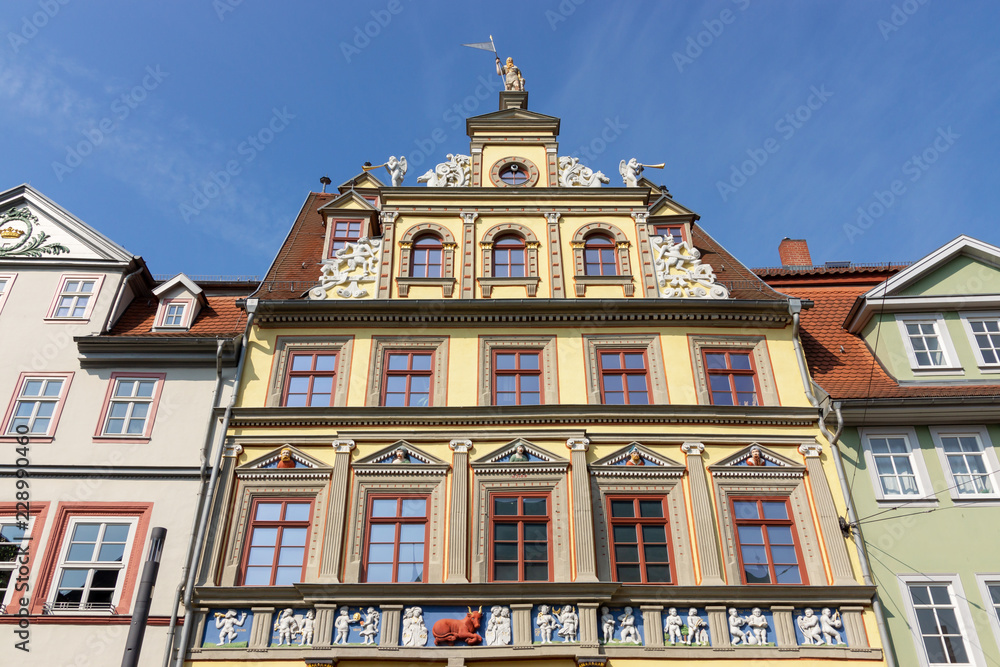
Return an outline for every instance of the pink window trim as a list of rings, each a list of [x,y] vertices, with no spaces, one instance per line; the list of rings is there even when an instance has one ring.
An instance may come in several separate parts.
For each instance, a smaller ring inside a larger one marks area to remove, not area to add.
[[[49,502],[31,500],[28,512],[29,520],[32,519],[27,548],[29,565],[37,563],[39,559],[38,550],[45,527],[50,504]],[[13,502],[0,502],[0,519],[16,521],[18,512],[23,516],[23,504],[18,508],[19,503]],[[33,576],[34,572],[29,577],[29,591],[37,586],[39,580]],[[17,605],[9,604],[8,609],[8,614],[16,613]]]
[[[61,378],[65,380],[53,414],[48,432],[44,435],[32,434],[25,434],[31,443],[52,443],[74,374],[70,372],[66,373],[44,373],[22,372],[19,377],[7,408],[0,432],[0,443],[17,442],[17,435],[8,435],[7,431],[20,393],[26,380],[36,378]]]
[[[17,277],[17,274],[0,274],[0,279],[6,280],[7,284],[5,290],[0,296],[0,313],[2,311],[7,299]]]
[[[324,257],[331,260],[334,256],[333,245],[334,241],[340,241],[357,242],[360,238],[364,238],[370,227],[370,217],[367,215],[360,215],[356,217],[341,214],[341,217],[328,217],[326,220],[326,232],[324,242]],[[349,239],[343,237],[335,236],[337,223],[359,224],[359,230],[357,238]]]
[[[113,442],[125,444],[149,442],[162,390],[166,377],[166,373],[142,373],[112,372],[93,439],[96,442]],[[104,433],[103,430],[114,391],[118,379],[156,379],[156,384],[145,426],[144,433],[140,436],[129,434],[117,435]]]
[[[160,302],[156,319],[155,328],[161,328],[171,330],[176,330],[189,329],[191,325],[191,315],[193,311],[193,306],[194,300],[191,298],[171,298],[164,299]],[[182,321],[180,325],[170,325],[164,323],[168,312],[169,305],[178,305],[179,304],[185,305]]]
[[[89,321],[100,293],[105,276],[102,274],[63,274],[60,279],[57,289],[52,300],[45,320],[60,322],[85,322]],[[95,280],[95,285],[83,317],[78,318],[72,317],[59,317],[55,316],[60,298],[64,290],[66,282],[72,280]]]

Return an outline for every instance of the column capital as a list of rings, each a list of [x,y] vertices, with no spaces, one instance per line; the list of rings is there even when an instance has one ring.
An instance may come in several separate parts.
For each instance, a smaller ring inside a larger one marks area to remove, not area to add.
[[[456,453],[468,453],[472,447],[472,441],[467,439],[454,439],[449,442],[449,448]]]
[[[380,220],[383,225],[392,224],[394,223],[399,214],[397,211],[384,211],[380,213]]]
[[[223,457],[228,458],[237,458],[243,451],[243,446],[237,443],[229,443],[229,444],[224,445]]]
[[[348,453],[354,449],[356,445],[355,440],[345,439],[337,439],[332,442],[332,445],[337,453]]]
[[[635,222],[640,224],[646,222],[648,217],[648,212],[642,211],[644,212],[637,212],[639,211],[631,213],[631,217],[635,220]]]
[[[699,442],[686,442],[681,445],[681,449],[684,454],[691,456],[701,456],[705,449],[704,444]]]
[[[572,451],[580,451],[587,452],[590,442],[588,438],[571,438],[566,441],[567,447]]]
[[[479,216],[479,212],[461,212],[461,216],[463,220],[466,224],[473,224]]]
[[[545,214],[546,217],[549,224],[557,224],[562,214],[558,212],[550,212]]]
[[[815,443],[805,443],[799,446],[798,451],[806,458],[820,457],[823,450],[822,445]]]

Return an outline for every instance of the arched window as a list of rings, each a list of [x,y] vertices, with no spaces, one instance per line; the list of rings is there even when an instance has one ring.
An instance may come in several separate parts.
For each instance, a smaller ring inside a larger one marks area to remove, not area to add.
[[[413,243],[410,276],[418,278],[442,278],[442,271],[443,243],[437,235],[426,234],[416,239]]]
[[[493,245],[493,277],[526,277],[526,250],[525,241],[519,236],[511,234],[497,239]]]
[[[615,252],[615,244],[612,238],[600,233],[596,233],[586,237],[584,249],[584,274],[590,276],[612,276],[619,275]]]

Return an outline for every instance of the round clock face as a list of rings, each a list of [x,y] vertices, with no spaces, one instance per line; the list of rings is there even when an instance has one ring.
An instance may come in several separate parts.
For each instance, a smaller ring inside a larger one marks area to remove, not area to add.
[[[539,176],[538,168],[530,161],[522,157],[511,156],[503,159],[494,164],[490,171],[490,178],[493,184],[498,187],[524,187],[531,186],[537,183]]]

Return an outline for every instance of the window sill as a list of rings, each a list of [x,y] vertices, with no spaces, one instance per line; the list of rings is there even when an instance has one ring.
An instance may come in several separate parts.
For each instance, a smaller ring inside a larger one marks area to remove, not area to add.
[[[528,297],[535,297],[537,293],[537,288],[540,283],[540,278],[536,277],[481,277],[477,279],[481,287],[483,298],[490,298],[493,287],[508,286],[522,286],[526,288]]]
[[[876,501],[877,506],[882,509],[889,509],[895,507],[903,508],[918,507],[934,507],[939,505],[939,501],[935,498],[920,497],[909,500],[902,498],[877,498]]]
[[[964,376],[964,369],[960,366],[949,366],[945,367],[923,368],[911,368],[912,371],[915,377],[933,376],[954,375]]]
[[[622,286],[625,297],[630,297],[634,295],[634,284],[632,275],[601,276],[575,275],[576,293],[577,298],[585,296],[586,286],[614,285],[618,285]]]
[[[150,442],[151,438],[147,436],[122,436],[100,435],[93,437],[93,442],[97,443],[112,444],[145,444]]]
[[[8,435],[0,436],[0,443],[17,443],[19,442],[18,438],[28,438],[28,445],[41,443],[46,444],[53,442],[55,436],[47,435],[43,436],[39,435],[26,434],[23,436],[18,436]]]
[[[85,317],[47,317],[43,318],[43,321],[57,323],[61,322],[64,323],[86,323],[90,321],[90,317],[89,315]]]
[[[453,278],[431,278],[409,277],[396,277],[398,292],[400,297],[407,297],[410,286],[441,286],[444,298],[448,298],[452,297],[456,280]]]

